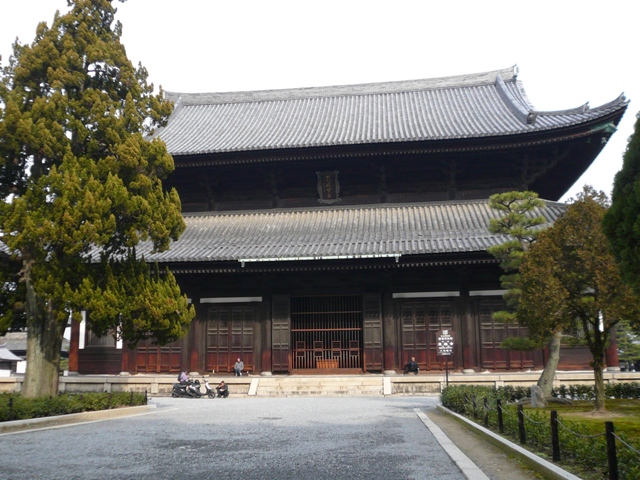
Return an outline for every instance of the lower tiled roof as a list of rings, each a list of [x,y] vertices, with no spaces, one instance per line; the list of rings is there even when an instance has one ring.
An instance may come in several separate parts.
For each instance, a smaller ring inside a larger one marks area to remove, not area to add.
[[[147,260],[168,263],[190,262],[320,260],[347,258],[365,258],[471,252],[485,252],[487,248],[504,242],[507,237],[490,234],[487,228],[489,219],[498,215],[489,206],[486,200],[413,204],[337,207],[261,211],[194,214],[185,215],[186,231],[166,252],[152,253],[149,244],[138,247],[138,254],[143,254]],[[551,224],[564,211],[564,204],[548,202],[547,207],[534,214],[542,214]]]

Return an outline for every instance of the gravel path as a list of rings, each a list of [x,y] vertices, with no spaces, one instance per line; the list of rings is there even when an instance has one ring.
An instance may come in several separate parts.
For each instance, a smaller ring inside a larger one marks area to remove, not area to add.
[[[155,413],[70,427],[0,436],[0,479],[133,479],[146,478],[163,479],[216,478],[239,479],[421,479],[456,480],[466,478],[438,444],[412,409],[430,409],[437,401],[437,397],[295,397],[297,398],[152,399],[157,406]]]

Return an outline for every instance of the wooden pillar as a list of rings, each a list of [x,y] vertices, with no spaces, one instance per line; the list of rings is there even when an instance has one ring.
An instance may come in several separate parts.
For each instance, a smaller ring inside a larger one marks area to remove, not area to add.
[[[124,372],[135,373],[136,369],[137,357],[137,351],[129,348],[124,344],[121,351],[121,371]]]
[[[466,269],[460,272],[459,282],[460,294],[460,316],[461,320],[460,337],[460,343],[462,350],[462,369],[469,371],[475,369],[478,365],[478,352],[476,324],[476,305],[469,295],[468,278]]]
[[[614,326],[610,329],[609,336],[610,340],[609,345],[606,350],[605,354],[607,369],[611,371],[620,371],[619,363],[618,350],[616,330]]]
[[[79,346],[80,324],[79,322],[72,320],[71,323],[71,335],[69,349],[69,367],[68,365],[69,372],[78,373],[79,365]]]
[[[462,370],[464,363],[463,354],[464,350],[462,344],[464,335],[462,335],[464,320],[467,313],[467,301],[462,301],[459,297],[455,303],[454,314],[452,320],[452,328],[456,335],[455,341],[455,345],[452,358],[450,357],[453,362],[453,370]]]
[[[203,329],[206,332],[205,322],[200,319],[206,318],[206,314],[201,307],[201,305],[196,305],[196,317],[192,320],[186,340],[182,343],[188,354],[189,370],[192,372],[203,371],[204,365],[201,365],[200,360],[201,341],[203,338]]]
[[[392,294],[388,292],[382,293],[383,325],[384,354],[383,365],[383,370],[395,370],[398,366],[398,354],[400,346],[399,344],[397,326],[394,311]]]
[[[272,363],[272,317],[271,312],[272,310],[271,295],[265,295],[263,299],[260,322],[260,340],[258,343],[260,349],[255,357],[260,359],[260,365],[256,366],[256,372],[270,372]]]

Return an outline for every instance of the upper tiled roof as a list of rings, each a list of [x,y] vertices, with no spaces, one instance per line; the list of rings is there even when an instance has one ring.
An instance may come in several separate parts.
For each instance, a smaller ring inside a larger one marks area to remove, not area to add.
[[[516,66],[508,69],[468,75],[422,80],[343,86],[261,91],[200,94],[166,92],[166,97],[177,103],[166,127],[155,134],[165,141],[171,155],[182,155],[354,144],[437,140],[510,135],[556,129],[591,121],[625,108],[628,103],[622,95],[608,104],[590,109],[585,105],[574,109],[552,112],[536,111],[529,101],[517,76]]]
[[[179,262],[255,261],[302,260],[418,255],[466,252],[485,252],[488,247],[505,242],[506,237],[493,235],[487,229],[488,219],[497,215],[484,200],[417,204],[337,207],[249,212],[185,214],[186,230],[177,242],[173,243],[170,250],[151,255],[149,244],[138,247],[138,254],[143,254],[147,260],[170,263]],[[564,209],[563,204],[548,202],[547,207],[540,212],[552,223]]]

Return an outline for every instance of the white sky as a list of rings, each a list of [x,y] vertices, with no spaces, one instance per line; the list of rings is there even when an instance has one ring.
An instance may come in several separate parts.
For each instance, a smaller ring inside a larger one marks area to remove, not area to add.
[[[213,0],[130,0],[124,4],[114,1],[124,32],[122,40],[133,63],[141,62],[148,69],[151,81],[169,91],[190,92],[216,92],[320,86],[428,78],[486,71],[518,65],[524,88],[537,109],[556,110],[579,106],[588,101],[592,108],[612,100],[624,92],[631,102],[620,126],[596,161],[564,198],[574,195],[586,183],[609,194],[640,107],[640,40],[637,33],[640,5],[639,0],[596,0],[479,1],[396,0],[392,1],[326,0],[249,0],[220,2]],[[16,35],[23,44],[32,42],[38,21],[51,23],[55,10],[67,11],[66,0],[0,0],[0,52],[6,65]]]

